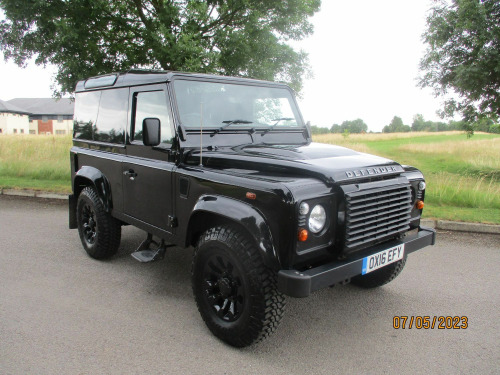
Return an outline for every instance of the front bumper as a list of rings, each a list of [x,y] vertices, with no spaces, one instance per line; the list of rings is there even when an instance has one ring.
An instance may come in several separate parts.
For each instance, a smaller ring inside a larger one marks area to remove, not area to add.
[[[410,253],[430,245],[434,245],[436,236],[435,229],[420,227],[418,233],[414,236],[406,238],[403,240],[396,240],[372,247],[357,254],[355,258],[341,261],[334,261],[305,271],[289,270],[280,270],[278,274],[278,289],[285,294],[294,297],[306,297],[315,291],[344,281],[361,274],[363,258],[381,251],[404,243],[406,255]]]

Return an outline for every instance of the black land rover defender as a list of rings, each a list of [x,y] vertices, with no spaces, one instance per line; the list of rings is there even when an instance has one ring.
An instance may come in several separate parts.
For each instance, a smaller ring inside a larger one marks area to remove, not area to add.
[[[312,143],[309,127],[303,121],[292,92],[286,85],[247,79],[172,72],[131,71],[86,79],[77,84],[74,123],[74,146],[71,150],[72,189],[69,202],[70,228],[77,228],[84,248],[92,258],[106,258],[116,253],[120,243],[122,225],[131,224],[145,231],[148,237],[131,256],[142,262],[162,259],[168,246],[195,247],[192,265],[192,288],[201,317],[216,336],[232,345],[242,347],[266,337],[276,329],[284,312],[285,296],[304,297],[321,288],[348,281],[365,288],[380,286],[394,279],[402,271],[409,253],[435,243],[435,231],[420,226],[425,189],[424,177],[417,169],[382,158],[331,145]]]

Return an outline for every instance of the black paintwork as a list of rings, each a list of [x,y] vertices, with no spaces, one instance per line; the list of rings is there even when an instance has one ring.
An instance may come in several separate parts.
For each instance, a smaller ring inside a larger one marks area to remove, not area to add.
[[[315,291],[348,280],[353,277],[359,275],[362,265],[364,257],[404,243],[405,247],[405,253],[408,254],[420,249],[425,246],[434,245],[436,234],[434,229],[428,228],[422,228],[417,234],[402,241],[396,240],[373,247],[368,251],[358,253],[353,257],[347,260],[336,260],[304,271],[290,270],[281,270],[278,274],[278,284],[280,289],[286,294],[297,298],[306,297]]]
[[[180,123],[176,108],[172,83],[175,79],[208,80],[246,85],[260,85],[283,88],[288,86],[268,82],[235,78],[171,72],[133,72],[119,75],[112,87],[85,89],[85,81],[79,82],[76,88],[78,104],[78,94],[88,91],[113,89],[117,87],[130,87],[128,107],[121,104],[116,107],[127,107],[125,144],[112,144],[85,139],[75,139],[71,154],[73,195],[70,200],[70,227],[75,227],[75,200],[82,188],[87,185],[94,186],[107,211],[122,222],[134,225],[171,243],[184,247],[196,244],[198,236],[205,230],[218,223],[231,223],[241,226],[255,242],[266,264],[276,271],[304,269],[344,258],[342,237],[343,231],[344,190],[346,186],[352,190],[360,183],[406,177],[414,188],[424,176],[415,168],[399,165],[394,161],[337,146],[313,143],[308,128],[304,128],[246,131],[243,125],[237,129],[227,128],[219,131],[184,129]],[[157,146],[146,146],[140,141],[132,141],[135,105],[134,93],[162,89],[170,99],[166,104],[174,137],[171,142]],[[324,205],[328,215],[327,227],[317,235],[311,233],[307,242],[297,242],[298,228],[307,226],[306,219],[298,214],[298,205],[305,200],[312,206],[317,203]],[[412,210],[411,228],[418,228],[421,211]]]

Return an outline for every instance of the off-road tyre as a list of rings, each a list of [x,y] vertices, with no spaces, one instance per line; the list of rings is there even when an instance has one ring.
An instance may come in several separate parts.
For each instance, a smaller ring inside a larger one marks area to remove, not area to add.
[[[91,187],[85,187],[81,192],[78,198],[77,205],[77,220],[79,235],[83,246],[89,256],[98,259],[108,258],[116,254],[121,240],[121,226],[120,222],[107,213],[101,200],[98,196],[95,190]]]
[[[200,313],[207,326],[216,337],[235,347],[244,347],[260,341],[272,334],[278,326],[284,313],[286,301],[284,295],[277,290],[277,274],[266,267],[253,241],[239,228],[232,226],[217,226],[206,231],[199,239],[193,256],[192,267],[192,289]]]
[[[406,263],[407,258],[406,253],[402,260],[396,262],[383,267],[377,270],[367,274],[354,277],[351,279],[351,283],[359,287],[366,288],[374,288],[379,287],[390,282],[396,278],[400,274],[404,267]]]

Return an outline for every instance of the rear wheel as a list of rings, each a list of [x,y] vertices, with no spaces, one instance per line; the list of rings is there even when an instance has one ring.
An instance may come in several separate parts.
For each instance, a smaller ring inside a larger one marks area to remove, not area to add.
[[[200,314],[208,327],[214,335],[233,346],[243,347],[259,341],[271,334],[277,328],[284,313],[285,297],[277,289],[277,275],[265,266],[253,242],[240,229],[230,226],[221,226],[207,230],[201,237],[194,252],[192,268],[192,283],[193,291]]]
[[[360,275],[352,278],[351,281],[354,285],[364,288],[373,288],[381,286],[390,282],[396,278],[400,274],[404,267],[407,259],[406,254],[402,260],[401,260],[383,267],[377,270],[364,275]]]
[[[103,204],[96,192],[92,187],[85,187],[79,195],[77,205],[77,216],[78,230],[83,247],[90,256],[97,259],[109,258],[117,252],[121,238],[121,223],[105,211]]]

